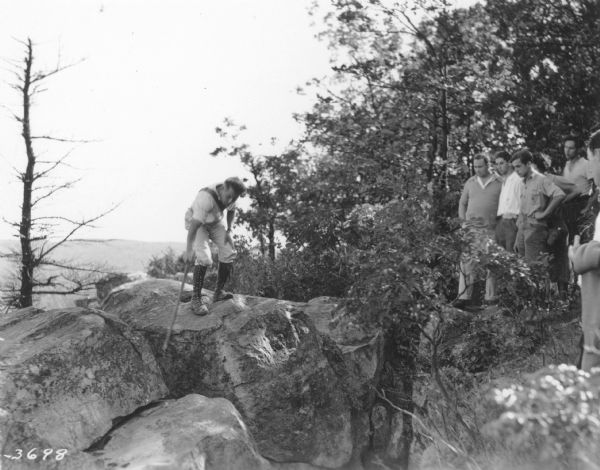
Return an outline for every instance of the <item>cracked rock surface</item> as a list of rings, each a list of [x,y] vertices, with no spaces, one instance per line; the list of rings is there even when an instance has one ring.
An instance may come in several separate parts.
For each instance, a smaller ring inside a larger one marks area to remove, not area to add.
[[[0,319],[0,423],[0,444],[3,454],[15,455],[16,449],[67,449],[71,455],[85,449],[112,427],[114,420],[165,396],[168,392],[157,363],[147,343],[142,336],[116,317],[97,310],[75,308],[45,311],[29,308],[16,311]],[[24,458],[17,462],[3,457],[3,469],[28,463]]]
[[[335,344],[325,341],[312,320],[304,311],[308,304],[241,296],[209,306],[210,314],[204,317],[192,315],[189,304],[182,304],[166,354],[161,354],[162,343],[171,320],[179,289],[179,283],[167,280],[149,280],[131,284],[110,294],[103,304],[104,309],[118,316],[146,337],[159,362],[171,395],[176,398],[191,394],[225,398],[231,401],[239,411],[257,444],[260,454],[277,462],[301,462],[329,468],[338,468],[351,462],[356,435],[353,426],[353,403],[347,385],[348,379],[343,360],[333,361]]]

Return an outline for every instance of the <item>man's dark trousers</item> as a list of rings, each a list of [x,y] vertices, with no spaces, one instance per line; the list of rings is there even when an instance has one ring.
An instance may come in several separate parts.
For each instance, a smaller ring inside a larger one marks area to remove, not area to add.
[[[586,230],[586,226],[590,223],[589,218],[585,214],[581,214],[581,211],[585,209],[589,200],[589,196],[579,196],[564,204],[563,209],[565,224],[566,222],[568,233],[568,244],[573,245],[575,235],[580,235],[581,239],[581,243],[585,243],[591,240],[592,236],[590,230]]]
[[[518,229],[516,221],[516,217],[512,218],[508,218],[503,216],[499,219],[495,229],[495,240],[499,245],[505,249],[510,252],[514,252],[514,248]]]

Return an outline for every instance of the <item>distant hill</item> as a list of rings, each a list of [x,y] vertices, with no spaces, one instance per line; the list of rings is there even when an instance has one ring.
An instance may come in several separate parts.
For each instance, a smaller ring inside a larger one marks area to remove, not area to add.
[[[95,264],[104,264],[109,267],[111,271],[130,273],[135,272],[144,272],[148,263],[152,256],[161,256],[171,247],[178,254],[183,253],[185,246],[185,242],[148,242],[116,239],[106,240],[95,240],[90,239],[69,241],[56,250],[56,259],[71,260],[78,263]],[[63,296],[43,296],[34,303],[43,308],[56,308],[74,305],[75,299],[82,297],[96,295],[93,291],[81,295]],[[8,260],[0,257],[0,280],[5,281],[15,272],[16,267]],[[18,240],[0,240],[0,253],[6,253],[13,249],[19,249]]]

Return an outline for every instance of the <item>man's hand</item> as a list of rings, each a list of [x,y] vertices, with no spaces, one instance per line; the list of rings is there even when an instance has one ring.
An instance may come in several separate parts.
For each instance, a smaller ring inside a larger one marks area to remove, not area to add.
[[[225,242],[226,244],[230,244],[233,248],[234,246],[234,244],[233,239],[230,232],[228,231],[227,230],[225,237]]]
[[[538,212],[534,214],[534,218],[537,220],[542,220],[546,218],[546,216],[545,212]]]
[[[184,253],[183,258],[185,263],[192,263],[194,259],[194,254],[193,250],[186,250]]]

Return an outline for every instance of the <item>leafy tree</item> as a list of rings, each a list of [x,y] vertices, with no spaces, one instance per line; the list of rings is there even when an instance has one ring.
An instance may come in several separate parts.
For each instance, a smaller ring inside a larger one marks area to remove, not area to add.
[[[224,127],[219,127],[215,130],[219,136],[228,142],[229,147],[220,146],[210,154],[216,157],[224,154],[234,157],[238,157],[252,176],[253,180],[247,192],[251,202],[249,210],[239,209],[238,214],[239,221],[247,224],[252,234],[259,242],[260,250],[263,255],[267,253],[271,261],[275,260],[277,244],[277,231],[281,229],[290,212],[289,203],[296,190],[295,186],[303,177],[303,163],[299,152],[293,148],[279,155],[258,155],[250,151],[248,144],[240,142],[240,134],[245,130],[245,126],[236,126],[231,120],[225,120]]]
[[[514,116],[514,123],[525,137],[527,146],[535,150],[555,150],[562,144],[561,138],[572,133],[583,135],[600,126],[600,84],[597,79],[600,54],[600,4],[594,1],[580,0],[566,2],[559,0],[536,2],[532,0],[501,0],[487,3],[485,9],[495,27],[496,35],[511,52],[510,71],[515,84],[503,98],[518,106],[519,110]]]
[[[456,267],[473,234],[460,229],[455,218],[459,190],[470,172],[474,153],[502,148],[511,150],[526,143],[536,150],[555,146],[563,130],[574,129],[584,132],[598,122],[596,81],[592,80],[598,41],[586,41],[584,37],[597,38],[596,5],[587,1],[538,3],[531,0],[503,0],[456,10],[443,0],[404,3],[379,0],[332,0],[321,36],[327,39],[332,50],[334,79],[312,82],[318,94],[312,110],[297,117],[305,126],[304,140],[294,148],[303,168],[296,177],[279,184],[277,172],[270,175],[270,193],[281,189],[286,196],[278,226],[294,253],[301,253],[317,273],[313,279],[322,280],[337,269],[345,275],[335,290],[347,285],[348,314],[378,329],[385,339],[385,372],[381,387],[382,399],[402,416],[401,456],[387,464],[407,468],[413,431],[415,377],[420,370],[430,371],[446,405],[473,446],[483,443],[476,424],[463,417],[464,403],[444,378],[439,360],[440,332],[450,324],[448,303],[456,296]],[[485,251],[469,254],[481,261],[480,269],[494,269],[502,282],[501,302],[513,315],[531,313],[550,306],[537,270],[489,243]],[[495,352],[501,344],[512,345],[521,352],[528,350],[517,338],[501,343],[486,331],[470,331],[464,357],[451,366],[467,375],[472,367],[487,368],[493,364],[471,358],[479,351]],[[432,358],[424,363],[418,353],[423,339],[431,344]],[[589,89],[576,86],[578,73]],[[485,330],[485,322],[475,322],[472,328]],[[581,71],[576,54],[585,54]],[[568,103],[570,90],[578,97]],[[312,293],[316,291],[297,288],[296,292]],[[552,70],[556,65],[561,72],[561,78]],[[509,324],[508,332],[519,328]]]

